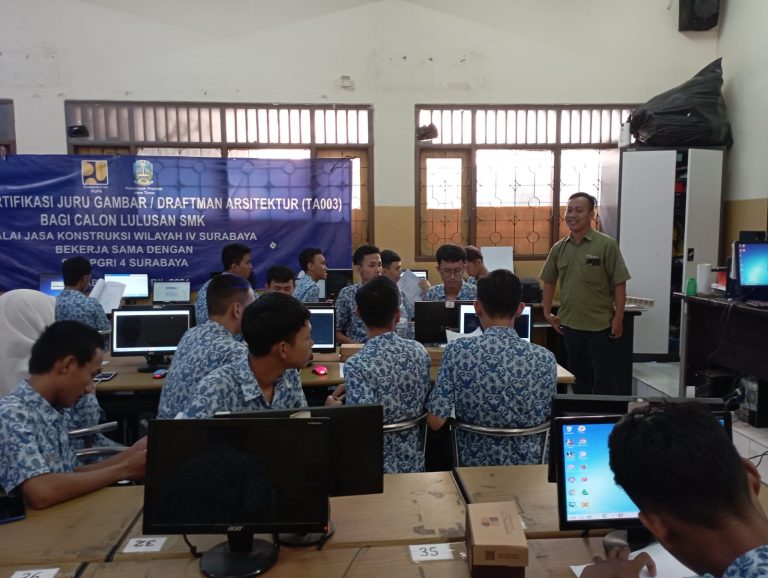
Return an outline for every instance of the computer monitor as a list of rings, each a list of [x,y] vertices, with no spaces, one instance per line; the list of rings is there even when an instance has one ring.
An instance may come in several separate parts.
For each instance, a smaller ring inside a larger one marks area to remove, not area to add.
[[[750,297],[752,292],[762,293],[768,292],[768,242],[755,242],[745,243],[739,242],[737,245],[737,252],[738,276],[739,284],[742,288],[747,290],[745,297]]]
[[[473,303],[462,303],[459,307],[459,333],[471,333],[481,326],[476,314]],[[531,336],[531,306],[525,306],[520,316],[515,319],[514,327],[519,337],[524,340],[530,342]]]
[[[556,394],[552,401],[550,438],[548,468],[548,481],[552,483],[557,482],[557,457],[555,449],[555,445],[552,441],[556,438],[555,423],[556,418],[569,417],[614,415],[625,415],[636,403],[645,403],[653,405],[659,405],[665,403],[682,403],[695,401],[703,405],[713,412],[725,411],[725,404],[722,398],[677,398],[661,396],[657,397],[646,397],[611,395],[579,394]]]
[[[219,413],[214,417],[259,419],[286,418],[328,418],[330,422],[330,444],[333,449],[331,457],[331,477],[330,496],[346,496],[383,493],[383,406],[366,404],[325,407],[311,407],[299,410],[267,410],[255,412]]]
[[[155,281],[153,284],[153,303],[190,303],[191,285],[189,281]]]
[[[262,572],[276,561],[278,544],[254,539],[254,534],[276,534],[280,532],[323,532],[327,530],[329,519],[328,485],[330,478],[330,455],[329,420],[322,418],[306,419],[248,419],[152,420],[149,425],[143,518],[143,533],[151,534],[227,534],[228,541],[207,551],[201,559],[200,568],[208,576],[247,576]]]
[[[310,321],[312,328],[311,336],[313,340],[312,352],[320,353],[334,353],[336,348],[335,329],[335,311],[333,305],[323,304],[310,304],[306,304],[310,312]]]
[[[143,355],[147,360],[147,366],[139,367],[138,372],[149,372],[168,365],[166,356],[175,352],[183,335],[193,324],[193,313],[190,307],[181,306],[158,308],[148,306],[115,309],[112,314],[111,352],[112,356],[134,356]]]
[[[125,285],[125,290],[122,297],[129,299],[132,298],[149,298],[149,283],[148,274],[144,273],[104,273],[104,282],[114,281]]]
[[[63,274],[59,273],[54,274],[40,274],[39,279],[39,291],[50,296],[58,296],[64,288]]]
[[[446,343],[446,329],[458,332],[460,302],[450,301],[415,301],[414,306],[415,340],[423,344],[441,344]]]
[[[416,277],[427,280],[429,279],[428,270],[426,269],[409,269]]]
[[[353,269],[328,269],[326,279],[318,281],[318,285],[320,289],[320,293],[319,297],[323,299],[335,300],[341,290],[345,287],[353,284]]]
[[[608,438],[615,424],[621,419],[621,415],[606,416],[590,416],[559,418],[554,421],[556,435],[553,441],[556,451],[558,478],[558,509],[560,530],[583,530],[603,528],[641,528],[637,507],[622,489],[615,483],[609,462]],[[731,431],[730,412],[715,412],[716,416],[730,437]]]

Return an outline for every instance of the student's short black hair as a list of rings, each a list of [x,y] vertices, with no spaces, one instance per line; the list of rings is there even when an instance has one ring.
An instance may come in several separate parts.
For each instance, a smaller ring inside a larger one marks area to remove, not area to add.
[[[74,286],[86,275],[90,275],[92,271],[91,263],[85,258],[81,256],[77,256],[66,260],[62,264],[62,273],[65,286]]]
[[[461,261],[466,262],[466,254],[463,248],[457,245],[445,244],[440,246],[436,252],[436,258],[438,267],[442,261],[448,262],[456,262]]]
[[[363,245],[356,249],[353,255],[353,265],[361,265],[365,257],[369,255],[376,254],[380,254],[380,251],[378,247],[370,245]]]
[[[596,206],[597,202],[595,197],[584,192],[576,192],[570,196],[568,200],[571,200],[577,198],[583,198],[587,199],[589,203],[589,207],[590,211],[594,210]]]
[[[310,263],[311,263],[316,255],[322,254],[322,250],[319,248],[305,248],[300,252],[299,257],[299,263],[302,271],[306,272]]]
[[[382,266],[386,268],[390,266],[393,263],[402,261],[401,257],[393,250],[386,249],[381,251]]]
[[[225,246],[222,251],[221,258],[224,271],[228,271],[235,265],[239,264],[245,256],[252,254],[251,248],[246,245],[238,243],[233,243]]]
[[[238,302],[242,304],[246,302],[251,292],[251,286],[248,280],[237,275],[227,274],[221,274],[212,279],[207,288],[207,303],[209,316],[220,315],[224,315],[232,303]]]
[[[91,361],[96,354],[97,349],[104,349],[104,340],[97,330],[77,321],[66,320],[53,323],[44,330],[32,347],[28,368],[30,374],[35,375],[44,374],[51,370],[56,362],[70,355],[74,357],[80,367]]]
[[[751,508],[748,480],[742,461],[723,427],[714,416],[698,403],[690,402],[638,408],[624,417],[613,429],[609,437],[610,464],[616,483],[622,487],[642,512],[665,513],[685,522],[708,527],[718,527],[721,520],[727,516],[744,517]]]
[[[280,283],[285,283],[295,281],[296,276],[294,272],[290,267],[283,265],[273,265],[268,270],[266,276],[266,281],[268,286],[273,281]]]
[[[482,305],[487,314],[493,317],[511,317],[515,315],[521,301],[522,290],[520,281],[510,270],[498,269],[477,280],[477,299]]]
[[[363,285],[358,290],[355,297],[358,311],[362,320],[367,327],[378,328],[390,328],[396,314],[399,310],[400,296],[397,286],[388,277],[380,276]]]
[[[305,325],[310,318],[309,310],[300,302],[292,296],[277,292],[272,292],[264,295],[246,308],[242,322],[242,332],[250,353],[256,357],[262,357],[268,355],[274,345],[282,341],[293,342],[297,334]]]
[[[465,247],[464,248],[467,262],[484,261],[483,256],[480,250],[474,246],[470,245]]]

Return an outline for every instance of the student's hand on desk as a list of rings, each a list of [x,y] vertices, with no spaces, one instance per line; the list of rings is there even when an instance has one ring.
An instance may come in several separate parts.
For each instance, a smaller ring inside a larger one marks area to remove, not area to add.
[[[145,474],[146,464],[146,449],[135,449],[133,446],[121,454],[123,458],[122,464],[124,469],[123,477],[130,480],[138,480],[143,478]]]
[[[342,394],[337,397],[333,395],[329,395],[326,400],[325,403],[326,406],[339,406],[343,405],[343,401],[346,394]]]
[[[580,578],[637,578],[640,574],[643,568],[647,568],[649,575],[655,578],[656,574],[656,565],[652,558],[645,552],[641,552],[632,560],[628,560],[629,548],[613,548],[608,552],[607,559],[603,559],[599,557],[595,557],[594,564],[585,567]]]
[[[549,315],[545,314],[545,318],[551,325],[556,332],[562,335],[564,333],[560,322],[559,317],[551,313],[547,314]]]

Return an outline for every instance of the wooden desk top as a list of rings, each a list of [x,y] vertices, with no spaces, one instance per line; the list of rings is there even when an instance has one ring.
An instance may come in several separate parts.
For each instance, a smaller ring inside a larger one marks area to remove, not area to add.
[[[384,476],[384,494],[331,498],[331,517],[335,525],[335,533],[325,545],[325,549],[408,544],[426,544],[464,540],[465,507],[450,472],[438,472],[434,473],[388,474]],[[179,558],[189,557],[189,550],[181,536],[168,536],[161,552],[140,554],[121,552],[129,539],[142,537],[142,517],[139,516],[115,553],[114,561]],[[225,535],[189,535],[190,541],[202,551],[224,541]]]
[[[470,503],[479,503],[503,501],[514,501],[518,504],[522,518],[526,526],[526,535],[529,539],[561,537],[578,535],[578,532],[563,532],[559,530],[559,520],[557,508],[557,493],[556,484],[547,482],[548,465],[521,465],[512,466],[460,467],[455,469],[457,480],[463,489]]]
[[[268,575],[274,578],[306,578],[320,576],[327,578],[390,578],[394,576],[405,578],[469,578],[470,572],[467,562],[465,546],[461,541],[450,545],[456,559],[418,563],[411,562],[408,546],[344,548],[317,550],[313,549],[281,548],[277,562],[269,571]],[[600,539],[562,539],[529,541],[529,565],[526,569],[526,578],[574,578],[569,565],[589,563],[595,554],[603,554]],[[181,559],[149,560],[145,558],[111,563],[89,564],[82,578],[133,578],[140,575],[146,578],[165,578],[169,576],[181,578],[197,578],[201,577],[198,560],[189,555]]]
[[[13,566],[0,566],[0,578],[10,578],[16,572],[23,571],[59,568],[56,578],[75,578],[83,564],[75,562],[67,562],[63,563],[29,564]]]
[[[28,510],[26,520],[0,525],[0,558],[3,564],[26,565],[31,568],[51,567],[54,563],[103,561],[120,540],[123,534],[136,519],[143,501],[143,488],[138,486],[123,487],[109,487],[43,510]]]

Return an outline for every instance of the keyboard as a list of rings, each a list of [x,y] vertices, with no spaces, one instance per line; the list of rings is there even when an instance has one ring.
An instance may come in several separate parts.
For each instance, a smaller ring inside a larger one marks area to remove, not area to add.
[[[746,303],[747,305],[758,308],[768,308],[768,301],[764,300],[747,300]]]

